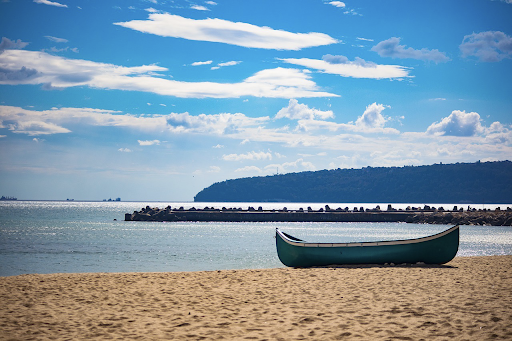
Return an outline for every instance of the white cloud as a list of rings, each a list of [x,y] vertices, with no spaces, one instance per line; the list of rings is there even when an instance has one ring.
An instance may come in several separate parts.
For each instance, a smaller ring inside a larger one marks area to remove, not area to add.
[[[467,113],[464,111],[455,110],[447,117],[443,118],[440,122],[436,122],[430,125],[427,130],[427,134],[451,136],[474,136],[483,132],[484,130],[481,124],[480,114],[473,112]]]
[[[359,117],[356,121],[356,126],[363,128],[383,128],[385,124],[389,119],[383,116],[382,111],[386,108],[381,104],[374,103],[367,106],[362,116]]]
[[[191,7],[189,8],[201,11],[209,11],[211,10],[207,8],[207,7],[199,5],[191,5]]]
[[[143,146],[160,145],[161,141],[157,140],[138,140],[139,145]]]
[[[218,66],[222,67],[227,66],[232,66],[237,65],[241,63],[241,61],[228,61],[230,62],[219,63]]]
[[[292,98],[321,97],[339,97],[339,95],[320,91],[308,72],[303,70],[280,68],[262,70],[244,80],[243,84],[238,84],[233,87],[232,91],[236,91],[239,87],[246,87],[256,97]]]
[[[218,144],[212,147],[212,148],[216,149],[220,149],[226,147],[224,145]]]
[[[129,153],[133,151],[128,148],[121,148],[117,150],[120,152],[122,152]]]
[[[364,38],[360,37],[355,38],[358,40],[371,42],[375,41],[372,39]]]
[[[287,107],[283,108],[276,114],[275,119],[286,118],[297,120],[302,119],[313,119],[318,118],[323,119],[322,120],[335,117],[332,111],[323,111],[311,108],[304,104],[299,104],[296,99],[290,99],[289,103]]]
[[[507,127],[499,122],[493,122],[490,127],[485,129],[485,135],[486,142],[491,143],[502,145],[512,144],[512,126]]]
[[[321,121],[313,119],[299,119],[295,131],[300,132],[309,132],[317,130],[328,130],[334,132],[340,129],[353,129],[353,125],[349,124],[345,124],[341,123],[341,124],[335,122]]]
[[[156,65],[145,65],[133,67],[127,67],[84,60],[64,58],[37,51],[13,50],[5,50],[0,56],[0,84],[14,85],[23,84],[43,84],[46,89],[55,89],[79,86],[87,86],[94,88],[149,92],[164,95],[185,98],[238,98],[244,96],[279,98],[324,97],[337,97],[338,95],[320,91],[308,72],[295,69],[278,68],[260,71],[238,83],[188,82],[172,80],[160,77],[158,73],[168,71],[167,68]]]
[[[214,61],[210,60],[209,61],[199,62],[195,62],[191,64],[193,66],[208,65],[212,63]]]
[[[358,12],[353,9],[351,9],[344,12],[344,14],[346,14],[357,15],[362,16],[362,15],[358,13]]]
[[[57,2],[53,2],[48,0],[33,0],[34,3],[49,5],[58,7],[62,7],[67,8],[68,6]]]
[[[46,36],[44,37],[51,41],[58,43],[67,43],[68,41],[67,39],[61,38],[50,36]]]
[[[380,79],[389,79],[409,77],[409,69],[405,67],[397,65],[381,65],[369,62],[367,62],[361,58],[357,58],[353,61],[349,61],[347,57],[341,56],[324,55],[322,60],[303,58],[299,59],[291,58],[280,59],[284,62],[309,68],[316,69],[324,73],[339,75],[345,77],[361,78]]]
[[[462,53],[462,57],[467,57],[472,56],[476,57],[483,62],[498,62],[506,58],[512,58],[512,38],[504,33],[499,31],[487,31],[485,32],[475,33],[464,36],[463,41],[459,47]]]
[[[65,58],[48,54],[43,52],[19,50],[6,50],[0,56],[0,66],[3,70],[14,71],[23,68],[37,70],[38,76],[24,82],[1,82],[1,84],[51,84],[52,87],[61,88],[73,86],[88,85],[92,87],[109,88],[116,84],[125,84],[126,90],[135,85],[126,84],[132,75],[148,77],[155,72],[165,71],[168,69],[154,65],[145,65],[137,67],[125,67],[83,60]],[[105,78],[111,78],[110,81]]]
[[[207,172],[210,173],[219,173],[221,170],[221,168],[217,166],[210,166]]]
[[[317,85],[311,80],[311,77],[307,71],[302,71],[295,69],[279,68],[263,70],[258,72],[244,81],[246,84],[251,85],[265,84],[268,89],[267,91],[273,88],[277,88],[281,92],[283,98],[292,98],[297,96],[290,96],[292,92],[300,93],[304,91],[312,91],[318,89]],[[288,91],[292,89],[296,89],[296,91]],[[338,97],[338,95],[331,95],[334,97]]]
[[[15,133],[20,133],[30,135],[28,136],[46,135],[62,133],[67,133],[71,132],[70,130],[52,123],[37,121],[20,120],[14,123],[7,124],[9,130]]]
[[[330,5],[340,8],[344,8],[346,6],[344,2],[338,1],[333,1],[329,2]]]
[[[406,49],[405,45],[399,45],[401,39],[393,36],[392,38],[379,42],[377,45],[373,46],[371,50],[378,53],[382,57],[402,58],[407,58],[431,61],[438,62],[446,62],[450,60],[445,53],[441,52],[437,49],[431,50],[424,48],[417,50],[410,47]]]
[[[43,113],[24,109],[16,107],[4,106],[0,106],[0,128],[7,128],[14,133],[21,134],[26,134],[30,136],[47,135],[65,133],[70,133],[70,130],[56,123],[50,118],[50,113],[54,110],[47,111]]]
[[[298,50],[309,47],[328,45],[337,43],[337,40],[325,34],[319,33],[294,33],[281,30],[275,30],[269,27],[262,27],[240,22],[233,22],[225,20],[212,18],[197,20],[183,17],[166,13],[152,13],[147,20],[134,20],[127,22],[119,22],[114,24],[139,31],[166,37],[182,38],[190,40],[216,42],[251,48],[273,49],[280,50]]]
[[[222,67],[229,66],[233,66],[237,65],[241,63],[241,61],[230,61],[228,62],[220,63],[216,66],[215,67],[211,67],[212,70],[216,70],[221,68]]]
[[[254,160],[272,160],[272,154],[269,152],[256,152],[252,151],[244,154],[232,154],[224,155],[223,154],[222,159],[226,161],[233,161]]]

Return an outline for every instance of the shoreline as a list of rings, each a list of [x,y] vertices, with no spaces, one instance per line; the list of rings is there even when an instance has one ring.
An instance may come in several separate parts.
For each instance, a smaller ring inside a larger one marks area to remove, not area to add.
[[[384,339],[397,338],[407,340],[446,338],[467,339],[512,339],[512,327],[509,322],[512,318],[512,255],[497,256],[458,257],[443,266],[348,266],[298,269],[288,268],[157,273],[88,273],[33,275],[0,277],[0,297],[3,303],[0,307],[1,340],[92,339],[120,338],[125,339],[273,339],[277,340]]]

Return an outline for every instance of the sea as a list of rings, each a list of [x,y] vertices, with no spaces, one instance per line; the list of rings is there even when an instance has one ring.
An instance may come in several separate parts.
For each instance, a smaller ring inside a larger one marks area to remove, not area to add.
[[[449,225],[390,223],[310,223],[275,222],[257,223],[205,222],[140,222],[124,221],[124,214],[140,210],[146,206],[163,208],[168,206],[190,208],[223,207],[277,209],[322,208],[328,205],[332,208],[375,208],[378,204],[383,210],[387,209],[387,204],[285,203],[205,203],[185,202],[23,201],[0,201],[0,276],[9,276],[38,273],[159,272],[206,271],[233,269],[256,269],[285,267],[278,259],[275,246],[275,228],[307,241],[330,242],[349,242],[405,239],[425,236],[444,231]],[[512,255],[512,227],[462,226],[458,256]],[[512,207],[512,205],[497,205],[482,204],[470,206],[479,209],[490,209]],[[424,207],[417,204],[392,204],[393,208]],[[453,208],[453,204],[431,204],[436,207]]]

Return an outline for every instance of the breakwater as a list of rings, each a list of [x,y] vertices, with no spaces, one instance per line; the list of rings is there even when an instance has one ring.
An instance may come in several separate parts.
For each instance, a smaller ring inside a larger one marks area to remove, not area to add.
[[[341,222],[393,222],[468,225],[512,226],[512,209],[508,206],[506,210],[497,209],[493,210],[479,210],[473,209],[465,210],[456,206],[449,210],[426,206],[419,208],[410,207],[405,210],[396,210],[390,204],[384,211],[378,206],[373,209],[353,208],[355,209],[343,208],[332,209],[328,206],[319,210],[305,209],[289,210],[285,207],[279,210],[263,210],[260,206],[257,210],[251,207],[247,209],[235,208],[222,208],[206,207],[202,209],[193,208],[186,210],[182,208],[172,208],[171,206],[161,209],[157,207],[153,208],[148,206],[132,213],[125,213],[125,221],[136,221],[177,222],[181,221],[216,222]]]

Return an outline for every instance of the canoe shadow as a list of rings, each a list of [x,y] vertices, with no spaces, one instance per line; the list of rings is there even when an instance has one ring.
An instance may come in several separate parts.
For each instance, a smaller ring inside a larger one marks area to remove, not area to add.
[[[344,269],[353,269],[376,268],[418,268],[422,269],[425,268],[430,269],[428,268],[443,269],[455,269],[459,267],[443,264],[411,264],[405,263],[403,264],[358,264],[336,265],[320,266],[308,267],[313,268]],[[294,267],[294,269],[304,269],[306,268]]]

